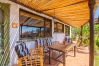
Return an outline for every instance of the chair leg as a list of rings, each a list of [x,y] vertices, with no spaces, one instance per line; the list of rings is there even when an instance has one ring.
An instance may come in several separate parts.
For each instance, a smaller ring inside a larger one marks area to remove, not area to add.
[[[63,66],[66,66],[66,62],[65,55],[67,53],[63,53]]]
[[[50,53],[50,48],[49,50],[49,64],[51,64],[51,61],[50,56],[51,58]]]
[[[76,55],[76,46],[74,46],[74,58]]]

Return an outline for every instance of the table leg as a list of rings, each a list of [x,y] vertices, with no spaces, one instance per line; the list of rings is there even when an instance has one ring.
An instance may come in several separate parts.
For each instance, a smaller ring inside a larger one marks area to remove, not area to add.
[[[76,46],[74,46],[74,58],[76,55]]]
[[[63,66],[66,66],[65,54],[64,52],[63,55]]]
[[[49,51],[49,64],[51,64],[50,53],[50,48]]]

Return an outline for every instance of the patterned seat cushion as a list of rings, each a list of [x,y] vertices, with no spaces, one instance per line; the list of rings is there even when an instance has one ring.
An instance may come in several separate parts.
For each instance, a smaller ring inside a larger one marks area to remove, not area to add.
[[[29,51],[28,48],[27,48],[25,43],[24,42],[15,46],[15,50],[19,58],[23,57],[24,56],[29,55]]]

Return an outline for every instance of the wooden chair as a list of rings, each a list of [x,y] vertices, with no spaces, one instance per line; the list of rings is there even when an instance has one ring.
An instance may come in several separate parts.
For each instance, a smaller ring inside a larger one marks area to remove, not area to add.
[[[35,49],[31,49],[30,52],[30,57],[31,59],[34,58],[33,62],[35,66],[43,66],[43,48],[41,47],[39,47]]]
[[[48,48],[47,47],[53,44],[52,41],[52,39],[50,38],[46,38],[48,39],[37,39],[36,42],[37,47],[36,45],[37,48],[39,46],[44,48],[44,52],[48,51]]]
[[[76,55],[76,50],[77,46],[78,38],[75,39],[75,41],[72,41],[70,37],[68,41],[66,38],[65,38],[63,42],[63,44],[67,45],[66,50],[68,55],[68,52],[73,51],[74,51],[74,58]]]
[[[23,49],[27,48],[25,47],[21,47],[26,45],[22,45],[20,44],[16,46],[15,49],[16,52],[18,56],[18,66],[43,66],[43,48],[41,47],[37,47],[39,48],[32,49],[28,52],[25,52]],[[27,53],[29,54],[26,54]]]
[[[19,42],[19,44],[15,46],[15,50],[17,54],[18,58],[22,58],[21,57],[29,55],[29,51],[25,43],[26,42]]]
[[[48,46],[52,45],[53,43],[52,44],[52,39],[51,38],[48,38],[44,39],[37,39],[36,42],[37,46],[35,47],[40,47],[38,46],[43,47],[44,55],[43,59],[44,57],[44,61],[45,61],[47,56],[49,56],[48,53],[49,55],[48,51],[49,52]]]

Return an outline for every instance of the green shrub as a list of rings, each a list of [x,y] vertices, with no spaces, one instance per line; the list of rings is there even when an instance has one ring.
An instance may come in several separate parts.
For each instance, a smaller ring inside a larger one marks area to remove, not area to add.
[[[96,44],[99,48],[99,38],[97,38],[96,43]]]
[[[89,44],[89,39],[83,39],[83,46],[88,46]]]

